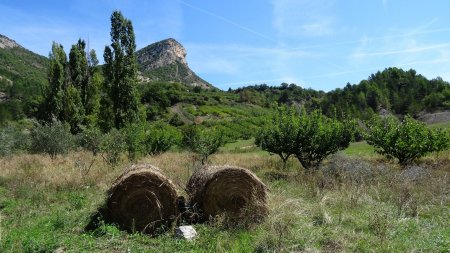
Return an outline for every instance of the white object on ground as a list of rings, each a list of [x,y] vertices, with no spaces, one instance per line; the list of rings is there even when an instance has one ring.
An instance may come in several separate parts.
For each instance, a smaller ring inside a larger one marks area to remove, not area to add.
[[[175,236],[178,238],[189,240],[193,240],[196,236],[197,238],[197,233],[193,226],[180,226],[176,228],[175,232]]]

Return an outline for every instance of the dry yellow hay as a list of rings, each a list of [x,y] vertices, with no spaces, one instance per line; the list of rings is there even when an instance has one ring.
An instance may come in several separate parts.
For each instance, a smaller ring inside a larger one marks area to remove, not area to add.
[[[267,200],[267,189],[264,183],[255,175],[249,170],[243,168],[226,165],[224,166],[213,166],[205,167],[196,171],[190,178],[186,189],[190,197],[190,202],[192,207],[199,215],[199,221],[204,221],[217,216],[225,215],[228,221],[235,222],[247,222],[256,223],[261,221],[268,215]]]
[[[108,192],[107,208],[112,220],[120,225],[124,229],[132,232],[137,231],[149,234],[154,234],[163,231],[171,226],[177,217],[177,207],[176,203],[177,195],[176,189],[173,183],[163,175],[158,168],[148,164],[143,164],[139,165],[134,165],[117,178],[113,185]]]

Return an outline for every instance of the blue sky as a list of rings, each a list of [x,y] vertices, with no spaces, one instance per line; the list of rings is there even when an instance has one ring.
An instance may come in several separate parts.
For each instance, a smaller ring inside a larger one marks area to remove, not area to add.
[[[236,88],[241,86],[265,83],[275,85],[285,82],[327,91],[366,79],[370,74],[388,67],[413,68],[428,78],[440,77],[450,81],[450,1],[444,0],[415,1],[401,0],[234,0],[223,1],[203,0],[122,0],[31,1],[1,0],[0,5],[0,34],[4,34],[30,50],[46,56],[50,50],[52,41],[62,43],[66,50],[80,38],[89,39],[90,47],[96,50],[98,57],[102,58],[104,46],[110,43],[110,27],[109,18],[113,10],[121,10],[126,17],[132,20],[135,30],[138,49],[157,41],[171,37],[183,44],[187,51],[187,59],[190,66],[197,74],[221,89]]]

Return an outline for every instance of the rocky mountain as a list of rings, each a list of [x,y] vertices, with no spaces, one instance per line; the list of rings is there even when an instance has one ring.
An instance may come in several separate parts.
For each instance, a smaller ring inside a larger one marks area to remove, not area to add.
[[[169,38],[152,44],[146,47],[141,49],[136,52],[138,65],[142,75],[141,80],[154,81],[173,81],[180,82],[187,85],[194,86],[199,86],[203,88],[208,89],[213,86],[195,74],[189,67],[186,60],[186,50],[180,43],[173,39]]]
[[[14,41],[7,37],[1,34],[0,35],[0,48],[13,48],[17,47],[22,48],[22,46],[21,46]]]

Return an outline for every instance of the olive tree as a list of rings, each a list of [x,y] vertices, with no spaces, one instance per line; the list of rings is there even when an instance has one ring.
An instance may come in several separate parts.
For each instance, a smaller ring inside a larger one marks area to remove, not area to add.
[[[429,129],[425,124],[407,116],[401,121],[392,116],[387,118],[373,117],[369,123],[365,138],[369,144],[375,147],[375,151],[391,159],[396,158],[401,165],[404,166],[411,163],[415,160],[431,152],[440,151],[449,148],[450,142],[449,132],[438,129]]]
[[[63,123],[59,121],[53,121],[53,122],[44,124],[36,123],[34,127],[32,128],[30,133],[31,141],[31,151],[37,153],[45,153],[49,155],[52,159],[56,158],[58,154],[67,154],[73,146],[74,138],[70,131],[70,127],[68,123]]]

